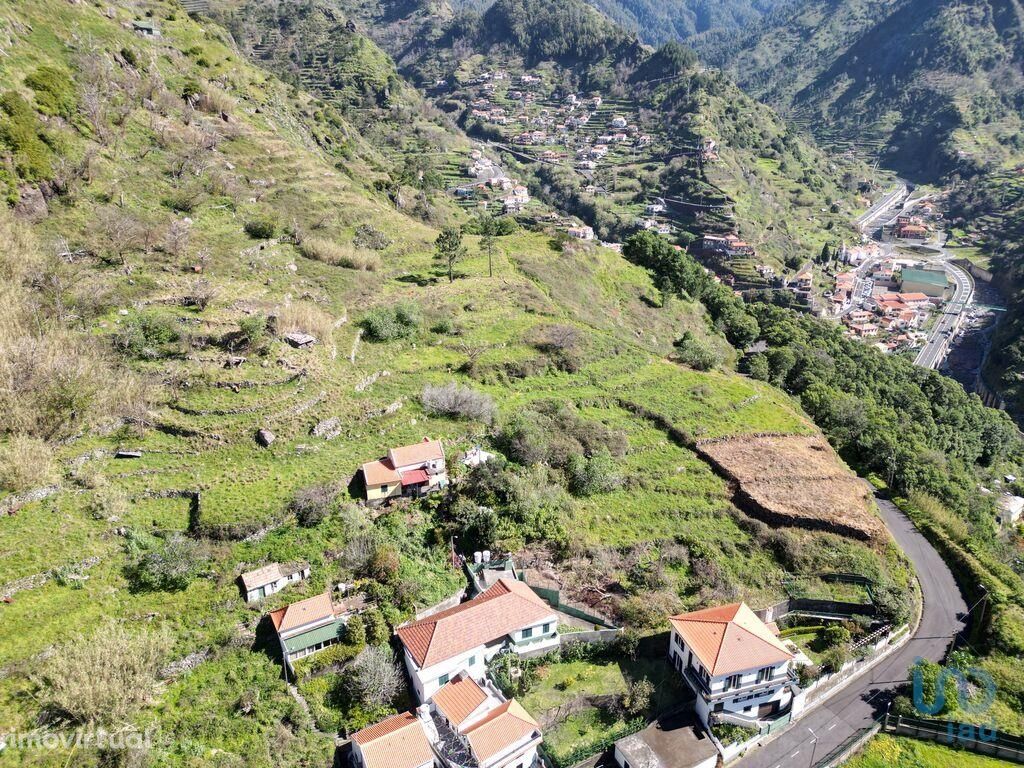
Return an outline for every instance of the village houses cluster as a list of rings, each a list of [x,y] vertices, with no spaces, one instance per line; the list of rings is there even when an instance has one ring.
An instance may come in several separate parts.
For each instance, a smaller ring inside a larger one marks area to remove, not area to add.
[[[543,733],[539,722],[514,698],[506,697],[492,680],[488,665],[501,653],[528,659],[546,654],[581,636],[561,633],[563,616],[506,564],[469,579],[471,599],[440,605],[395,628],[393,635],[409,679],[414,708],[386,718],[351,735],[348,757],[351,768],[539,768]],[[614,753],[621,767],[679,765],[710,768],[716,764],[719,748],[707,733],[713,723],[745,723],[755,728],[774,719],[795,717],[803,707],[803,696],[796,682],[794,650],[779,639],[777,628],[764,622],[742,602],[669,617],[671,628],[666,657],[696,697],[695,721],[679,731],[673,752],[683,749],[687,753],[667,755],[664,738],[654,725],[617,741]],[[367,608],[367,598],[351,585],[339,586],[271,611],[268,616],[279,643],[285,669],[294,676],[296,661],[342,641],[349,620]],[[379,505],[443,490],[448,484],[447,459],[442,441],[426,438],[420,442],[392,448],[382,458],[364,463],[358,472],[366,505]],[[254,604],[310,577],[310,565],[270,563],[239,577],[245,599]],[[476,446],[459,457],[464,467],[477,467],[495,456]],[[488,552],[474,562],[484,572],[490,564]]]
[[[923,329],[937,308],[945,302],[949,294],[949,281],[943,268],[883,256],[876,243],[845,250],[842,258],[855,269],[838,273],[829,299],[832,316],[840,318],[850,337],[873,340],[883,351],[892,352],[916,346],[926,337]]]

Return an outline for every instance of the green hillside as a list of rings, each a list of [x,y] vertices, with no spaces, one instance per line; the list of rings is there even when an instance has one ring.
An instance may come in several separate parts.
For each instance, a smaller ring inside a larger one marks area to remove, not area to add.
[[[974,492],[978,483],[1020,468],[1020,444],[1007,419],[937,376],[839,338],[815,319],[762,303],[751,308],[681,249],[651,233],[626,238],[622,251],[568,238],[551,223],[560,191],[544,193],[520,216],[473,216],[448,191],[451,177],[481,141],[398,72],[459,78],[496,60],[548,73],[551,86],[609,87],[609,106],[649,123],[665,148],[711,135],[723,146],[718,164],[667,163],[665,174],[623,169],[620,209],[636,204],[646,184],[728,198],[733,205],[707,228],[736,226],[774,258],[793,258],[846,228],[859,166],[845,172],[676,47],[654,54],[580,4],[538,19],[560,31],[557,46],[522,18],[538,8],[527,0],[505,0],[493,17],[514,43],[501,51],[466,47],[498,33],[473,16],[403,31],[404,49],[383,48],[359,31],[374,8],[214,6],[219,22],[193,19],[173,0],[94,4],[42,0],[0,7],[0,277],[0,711],[4,759],[24,766],[324,766],[334,759],[336,739],[410,704],[403,691],[376,698],[356,691],[353,656],[368,646],[385,650],[394,627],[466,585],[450,554],[487,548],[541,568],[571,596],[642,636],[659,633],[669,613],[741,598],[759,607],[781,599],[785,577],[851,571],[872,579],[880,617],[898,625],[913,616],[915,592],[907,561],[881,529],[868,493],[846,468],[882,472],[894,492],[911,494],[965,538],[995,601],[977,647],[999,651],[1001,727],[1023,731],[1010,702],[1019,693],[1020,585],[991,529],[992,501]],[[267,611],[348,583],[370,603],[361,628],[285,677]],[[443,439],[453,480],[449,493],[375,509],[359,503],[359,465],[426,436]],[[746,446],[753,436],[771,446],[773,482],[760,490],[776,506],[799,501],[803,515],[776,524],[708,459],[706,444]],[[274,561],[311,564],[311,578],[253,607],[241,600],[239,574]],[[12,733],[75,737],[96,727],[149,734],[144,744],[23,742]],[[385,32],[423,21],[438,7],[412,2],[388,6]],[[458,457],[476,444],[503,456],[471,474]],[[844,504],[824,510],[816,488],[858,489]],[[417,44],[447,40],[428,58]],[[676,66],[669,83],[651,73]],[[742,355],[758,339],[766,351]]]
[[[727,38],[696,43],[703,58],[724,68],[749,93],[773,105],[794,122],[836,147],[851,147],[868,155],[881,154],[883,163],[915,179],[930,180],[955,170],[964,171],[1003,161],[1024,149],[1021,127],[1024,49],[1020,5],[1014,0],[985,0],[971,4],[944,0],[830,0],[824,3],[809,0],[782,6],[755,29]]]
[[[539,148],[503,154],[501,160],[527,178],[548,203],[581,217],[603,238],[622,240],[633,231],[646,203],[656,196],[675,199],[667,218],[684,246],[702,234],[736,230],[757,248],[759,261],[781,273],[797,268],[829,242],[834,245],[860,237],[848,223],[865,204],[862,195],[880,178],[865,165],[847,157],[827,157],[769,110],[743,94],[728,78],[698,66],[690,52],[675,43],[652,52],[621,32],[611,32],[600,16],[581,2],[550,4],[520,0],[498,0],[481,15],[467,13],[446,21],[414,15],[407,19],[407,36],[395,47],[379,15],[358,13],[368,32],[389,48],[404,74],[435,97],[435,103],[474,137],[498,142],[507,148],[513,134],[536,126],[516,119],[500,129],[471,117],[472,106],[482,99],[511,112],[523,110],[535,119],[537,108],[555,112],[566,92],[604,99],[580,134],[595,142],[613,116],[620,113],[652,141],[639,152],[612,151],[611,162],[589,177],[573,169],[572,158],[553,163],[528,162],[542,151],[565,152],[554,139]],[[540,78],[540,100],[523,108],[514,79],[523,74]],[[747,284],[764,285],[750,262],[715,265]],[[506,71],[510,79],[491,94],[478,78],[489,71]],[[715,142],[715,160],[706,163],[697,150],[706,142]]]
[[[6,53],[0,127],[10,210],[0,212],[3,241],[0,367],[5,376],[0,425],[0,547],[5,567],[0,654],[0,712],[6,728],[24,732],[42,721],[61,732],[86,721],[153,728],[153,742],[144,751],[77,748],[76,765],[322,765],[333,751],[333,737],[378,716],[343,697],[344,674],[321,669],[298,687],[310,711],[288,693],[263,612],[346,579],[368,591],[384,629],[452,593],[462,578],[447,566],[448,538],[548,556],[573,595],[597,583],[617,596],[601,608],[640,629],[685,606],[741,596],[760,604],[777,599],[786,570],[856,570],[905,595],[907,573],[897,552],[831,534],[769,530],[732,507],[730,487],[677,434],[702,438],[815,431],[797,405],[780,390],[729,371],[733,353],[700,304],[682,297],[663,305],[649,272],[600,247],[564,248],[547,233],[519,229],[498,239],[492,276],[474,235],[451,283],[433,259],[436,220],[466,220],[456,207],[433,197],[431,216],[400,202],[423,193],[403,172],[407,158],[324,103],[249,64],[218,26],[197,24],[173,4],[94,6],[47,0],[0,11]],[[374,514],[354,504],[345,487],[361,463],[428,434],[445,439],[452,458],[473,444],[529,446],[500,475],[510,494],[500,527],[484,528],[460,506],[402,505]],[[271,560],[311,562],[313,579],[255,609],[242,604],[237,574]],[[453,418],[424,407],[426,385],[468,386],[497,413]],[[723,370],[700,373],[666,359],[683,331],[718,354]],[[68,751],[7,746],[6,755],[23,765],[66,765]],[[82,702],[129,655],[133,676],[110,684],[100,710]],[[295,349],[283,340],[291,331],[312,334],[319,343]],[[636,409],[669,393],[664,414]],[[670,569],[652,569],[662,549],[673,551]],[[269,448],[256,443],[258,428],[274,433]],[[132,24],[154,25],[162,35],[147,37]],[[110,656],[81,660],[94,646]]]

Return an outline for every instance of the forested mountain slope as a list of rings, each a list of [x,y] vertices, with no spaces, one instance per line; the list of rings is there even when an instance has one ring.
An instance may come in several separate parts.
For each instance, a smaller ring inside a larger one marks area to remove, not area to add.
[[[664,3],[653,0],[590,0],[590,4],[625,28],[637,33],[644,42],[657,46],[673,40],[686,40],[696,35],[707,34],[731,34],[748,28],[757,23],[773,8],[782,4],[783,0],[668,0]],[[453,4],[456,8],[483,11],[493,4],[494,0],[457,0]]]
[[[1018,0],[825,0],[805,0],[783,6],[752,30],[727,39],[709,40],[699,51],[708,62],[722,66],[749,93],[770,103],[823,139],[883,152],[883,162],[917,179],[932,179],[956,169],[965,170],[1001,161],[1024,150],[1021,121],[1024,104],[1024,10]]]

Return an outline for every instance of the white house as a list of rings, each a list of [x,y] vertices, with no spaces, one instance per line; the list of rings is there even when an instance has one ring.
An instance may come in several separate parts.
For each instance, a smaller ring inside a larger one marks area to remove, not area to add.
[[[572,227],[568,228],[568,235],[573,238],[587,241],[595,239],[595,234],[593,228],[585,225],[580,226]]]
[[[1024,514],[1024,497],[1017,496],[1009,493],[1002,493],[997,501],[997,519],[999,523],[1005,526],[1015,525],[1021,518],[1023,512]]]
[[[291,584],[298,583],[310,576],[310,566],[306,563],[284,566],[275,562],[241,575],[241,579],[246,596],[246,601],[251,603],[278,592]]]
[[[539,725],[515,699],[506,700],[498,690],[485,679],[480,682],[463,673],[454,678],[436,693],[431,702],[420,705],[415,711],[395,715],[352,735],[352,755],[358,768],[425,768],[430,765],[448,768],[530,768],[538,762],[538,748],[542,741],[542,733]]]
[[[695,711],[705,726],[717,721],[756,726],[791,712],[795,717],[802,707],[803,699],[791,668],[794,656],[753,611],[742,602],[670,617],[670,660],[696,694]]]
[[[534,718],[514,699],[506,700],[498,690],[485,679],[478,682],[466,673],[460,673],[437,692],[430,703],[435,728],[439,736],[435,749],[446,765],[461,766],[469,764],[484,768],[531,768],[537,760],[537,750],[542,741],[541,728]],[[465,760],[466,752],[472,757],[472,763]]]
[[[460,672],[465,672],[475,679],[483,679],[488,661],[505,647],[521,655],[541,653],[559,646],[558,616],[527,584],[511,579],[499,579],[494,585],[478,596],[455,607],[406,624],[396,629],[396,633],[404,648],[404,657],[418,700],[427,701]]]

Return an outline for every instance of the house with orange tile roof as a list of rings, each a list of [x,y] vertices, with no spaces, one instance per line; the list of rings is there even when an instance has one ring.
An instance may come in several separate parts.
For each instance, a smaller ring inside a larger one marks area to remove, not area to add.
[[[669,655],[672,663],[696,695],[695,712],[706,726],[716,721],[756,726],[789,714],[796,716],[804,703],[792,666],[794,655],[759,617],[743,602],[672,616]]]
[[[506,700],[499,690],[484,677],[479,682],[463,671],[436,692],[429,704],[438,738],[435,749],[446,765],[456,766],[475,765],[481,768],[528,768],[536,763],[538,748],[542,741],[541,728],[534,718],[514,699]]]
[[[427,720],[417,713],[405,712],[393,716],[359,731],[351,736],[353,758],[356,765],[362,768],[429,768],[436,765],[435,756],[431,742],[428,737]]]
[[[462,671],[475,679],[486,677],[486,663],[505,648],[520,655],[541,654],[559,646],[558,614],[525,583],[512,579],[503,578],[478,596],[457,606],[398,627],[395,632],[404,649],[404,659],[419,701],[427,701]]]
[[[419,706],[415,711],[395,715],[352,735],[352,754],[357,768],[424,768],[429,765],[447,768],[532,768],[539,764],[538,750],[543,738],[539,723],[514,699],[506,699],[496,687],[484,678],[478,682],[465,673],[460,673],[437,692],[432,700]]]
[[[378,460],[363,464],[360,469],[363,478],[365,499],[376,506],[396,497],[418,497],[446,487],[448,482],[444,449],[440,440],[425,438],[421,442],[390,449],[387,455]]]
[[[270,612],[269,617],[278,637],[283,657],[289,666],[296,660],[339,642],[349,618],[363,607],[365,600],[361,595],[346,599],[338,603],[333,602],[330,592],[325,592]]]

